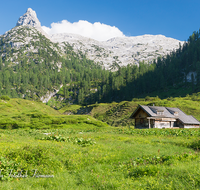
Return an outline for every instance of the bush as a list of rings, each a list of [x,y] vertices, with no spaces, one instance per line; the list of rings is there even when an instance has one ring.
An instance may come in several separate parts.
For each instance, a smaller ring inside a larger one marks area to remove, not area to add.
[[[157,101],[161,100],[158,96],[154,97],[152,97],[146,96],[145,99],[145,101]]]
[[[49,116],[47,114],[39,113],[36,112],[36,113],[27,114],[27,116],[31,116],[31,118],[49,118]]]
[[[52,120],[52,124],[62,124],[66,121],[62,118],[53,118]]]
[[[1,96],[0,97],[1,100],[9,101],[10,99],[10,97],[6,95],[3,95]]]
[[[78,122],[78,120],[74,119],[65,119],[64,125],[65,124],[77,124]]]
[[[189,147],[194,149],[195,150],[200,150],[200,139],[198,140],[197,140],[193,142],[189,145]]]
[[[17,122],[13,120],[9,119],[11,120],[3,119],[1,120],[0,121],[0,128],[3,129],[14,129],[19,128],[19,126]]]
[[[154,176],[159,173],[159,169],[158,167],[153,165],[148,165],[150,166],[139,166],[133,169],[134,170],[129,173],[129,177],[134,177],[134,178],[146,176]]]

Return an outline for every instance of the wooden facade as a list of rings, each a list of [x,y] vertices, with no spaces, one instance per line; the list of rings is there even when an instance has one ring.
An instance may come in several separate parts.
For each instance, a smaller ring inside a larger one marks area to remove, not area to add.
[[[200,122],[193,117],[187,115],[179,109],[177,108],[170,108],[151,106],[143,106],[139,105],[139,106],[136,110],[132,115],[131,118],[135,119],[135,128],[145,129],[150,128],[161,128],[159,129],[166,128],[199,128],[200,124]]]

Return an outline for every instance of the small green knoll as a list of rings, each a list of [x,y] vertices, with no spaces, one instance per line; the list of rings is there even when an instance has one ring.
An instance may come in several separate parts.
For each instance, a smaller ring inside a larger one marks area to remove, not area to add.
[[[90,116],[81,116],[76,115],[72,116],[62,115],[57,111],[41,102],[27,100],[21,99],[16,99],[4,100],[0,99],[0,116],[1,114],[0,123],[0,128],[2,129],[6,129],[29,128],[41,129],[50,128],[68,128],[70,127],[83,128],[89,125],[91,126],[98,127],[107,126],[107,124],[102,122],[95,119]]]

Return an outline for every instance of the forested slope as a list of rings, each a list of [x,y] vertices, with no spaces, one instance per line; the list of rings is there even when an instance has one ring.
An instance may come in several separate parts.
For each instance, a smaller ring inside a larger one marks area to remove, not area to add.
[[[199,32],[194,32],[187,42],[177,50],[175,50],[165,57],[160,57],[151,64],[147,64],[140,62],[139,66],[130,63],[127,67],[120,67],[117,62],[113,62],[113,69],[117,70],[113,72],[104,69],[99,65],[90,60],[86,59],[86,56],[81,52],[75,53],[70,45],[64,42],[63,46],[59,46],[57,43],[53,43],[34,28],[29,26],[19,26],[14,28],[0,37],[0,95],[7,95],[14,98],[18,97],[23,98],[37,100],[43,100],[51,92],[59,91],[49,103],[49,105],[57,109],[66,104],[77,104],[86,105],[98,102],[106,102],[130,100],[137,97],[156,96],[163,98],[170,97],[183,96],[199,91],[200,79],[200,43]],[[192,73],[190,82],[187,78],[188,73]]]
[[[71,47],[66,44],[63,54],[58,44],[53,43],[34,28],[30,27],[19,26],[14,28],[10,31],[0,37],[0,95],[7,95],[14,98],[17,97],[29,99],[40,99],[49,91],[59,90],[62,85],[64,90],[63,94],[64,98],[69,98],[69,92],[71,99],[76,101],[78,97],[77,96],[79,89],[85,87],[85,93],[93,86],[90,85],[99,85],[95,83],[91,84],[92,80],[100,80],[100,73],[103,73],[101,67],[93,63],[93,61],[87,60],[84,55],[79,55],[73,52]],[[88,88],[86,82],[90,83]]]
[[[154,63],[150,65],[140,62],[139,67],[134,65],[130,65],[126,67],[118,67],[118,71],[110,73],[109,79],[106,84],[101,86],[101,90],[97,92],[101,98],[100,97],[100,102],[107,102],[129,100],[133,98],[143,97],[150,96],[158,96],[162,98],[172,97],[185,96],[189,94],[195,93],[200,91],[200,32],[195,32],[189,37],[188,42],[183,43],[183,46],[180,45],[179,49],[175,50],[165,57],[159,57]]]

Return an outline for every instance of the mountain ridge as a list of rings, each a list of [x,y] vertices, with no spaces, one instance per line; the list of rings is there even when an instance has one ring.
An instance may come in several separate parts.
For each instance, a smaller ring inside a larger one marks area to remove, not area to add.
[[[151,35],[147,34],[140,36],[122,37],[118,37],[112,38],[106,41],[99,41],[76,34],[62,33],[54,34],[50,35],[45,32],[42,28],[39,20],[37,17],[36,12],[29,8],[28,8],[26,13],[20,17],[17,23],[17,26],[23,25],[26,26],[33,26],[54,43],[59,43],[60,48],[64,47],[64,42],[66,42],[73,47],[73,50],[77,53],[81,52],[85,54],[87,58],[92,60],[97,63],[100,63],[105,69],[109,69],[113,68],[113,64],[120,66],[126,66],[129,64],[134,64],[138,65],[140,61],[144,61],[146,63],[152,63],[157,57],[161,56],[165,56],[174,50],[179,48],[181,43],[182,46],[183,42],[175,39],[166,37],[163,35]]]

